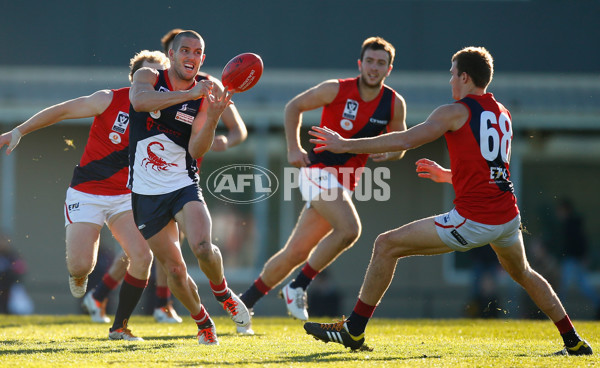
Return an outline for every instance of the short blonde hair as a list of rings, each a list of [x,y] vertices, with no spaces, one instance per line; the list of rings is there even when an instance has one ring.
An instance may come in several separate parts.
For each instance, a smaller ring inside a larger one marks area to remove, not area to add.
[[[134,57],[130,59],[130,69],[129,78],[131,82],[133,80],[133,76],[136,71],[142,67],[144,62],[155,63],[160,63],[166,70],[170,65],[170,61],[164,53],[160,51],[155,51],[143,50],[134,55]]]

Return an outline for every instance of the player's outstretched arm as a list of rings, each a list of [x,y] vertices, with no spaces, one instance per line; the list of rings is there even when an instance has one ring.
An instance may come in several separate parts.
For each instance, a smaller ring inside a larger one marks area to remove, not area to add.
[[[8,145],[7,154],[11,153],[19,143],[22,136],[32,132],[54,124],[63,120],[87,118],[97,116],[104,112],[111,102],[113,94],[111,90],[100,90],[89,96],[84,96],[57,104],[49,107],[37,113],[26,121],[13,129],[11,132],[4,133],[0,138],[0,148],[5,145]]]
[[[406,104],[402,96],[397,93],[395,95],[394,115],[388,125],[388,132],[399,131],[404,131],[407,129],[406,122]],[[371,154],[370,157],[374,162],[378,162],[394,160],[398,160],[404,157],[406,151],[393,152],[379,153]]]
[[[423,158],[418,160],[415,164],[416,164],[416,171],[419,177],[431,179],[435,182],[442,183],[447,183],[452,184],[452,174],[451,170],[444,168],[438,164],[434,161],[427,159]]]

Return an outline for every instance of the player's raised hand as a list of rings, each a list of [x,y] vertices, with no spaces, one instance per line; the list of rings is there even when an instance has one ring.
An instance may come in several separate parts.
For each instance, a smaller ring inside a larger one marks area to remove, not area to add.
[[[232,103],[231,99],[234,93],[228,90],[224,90],[224,91],[219,88],[213,88],[211,95],[207,99],[208,105],[209,103],[207,112],[209,117],[213,117],[218,120],[225,109]]]
[[[424,158],[420,159],[416,162],[416,171],[419,177],[431,179],[435,182],[442,183],[444,182],[452,184],[452,174],[451,170],[446,169],[441,166],[434,161]]]
[[[5,133],[0,136],[0,150],[4,145],[8,145],[6,152],[7,155],[10,154],[19,143],[22,136],[21,132],[16,128],[11,131]]]
[[[313,126],[311,131],[308,132],[308,134],[316,138],[310,140],[310,142],[316,145],[313,152],[321,152],[326,150],[335,153],[343,153],[348,151],[344,148],[344,144],[347,140],[343,138],[336,132],[326,127]]]

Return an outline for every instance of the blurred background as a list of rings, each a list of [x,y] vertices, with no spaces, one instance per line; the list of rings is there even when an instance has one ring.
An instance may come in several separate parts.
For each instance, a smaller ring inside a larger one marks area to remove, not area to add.
[[[300,2],[278,1],[159,1],[82,2],[38,1],[5,3],[0,14],[0,36],[5,47],[0,56],[0,131],[7,131],[49,105],[107,88],[128,86],[128,60],[141,49],[160,49],[160,37],[171,28],[195,29],[205,38],[207,55],[203,70],[218,77],[227,61],[241,52],[254,52],[262,56],[265,69],[258,86],[233,98],[250,132],[247,141],[225,152],[209,152],[202,166],[201,186],[210,173],[229,164],[253,164],[268,168],[280,178],[287,163],[282,111],[289,98],[326,79],[356,77],[361,42],[369,36],[382,36],[396,47],[394,70],[385,83],[403,95],[407,103],[407,122],[410,127],[424,120],[436,106],[450,102],[449,70],[453,53],[466,45],[485,46],[495,58],[495,77],[489,89],[512,112],[514,133],[511,170],[526,231],[525,240],[531,264],[559,290],[572,318],[597,319],[597,294],[600,289],[600,199],[600,28],[598,24],[600,1],[495,1],[307,0]],[[63,204],[65,192],[85,146],[91,119],[64,122],[27,136],[12,155],[0,154],[0,231],[4,236],[0,266],[0,285],[19,285],[22,304],[0,313],[79,314],[79,301],[70,296],[65,259]],[[424,318],[485,317],[494,318],[540,318],[540,314],[516,284],[500,269],[493,253],[486,247],[469,253],[401,259],[394,280],[375,316],[379,317]],[[309,290],[333,307],[320,313],[327,315],[348,313],[354,304],[377,234],[415,220],[452,209],[453,188],[416,177],[414,161],[425,156],[447,166],[449,162],[443,139],[407,153],[403,160],[389,163],[391,198],[385,202],[355,202],[364,228],[360,239]],[[214,221],[214,241],[222,250],[229,284],[240,293],[258,276],[264,262],[284,244],[303,204],[295,189],[291,201],[285,201],[281,190],[267,200],[251,204],[229,204],[204,193]],[[222,312],[213,299],[206,279],[199,270],[188,247],[183,245],[190,270],[211,313]],[[592,291],[580,291],[581,277],[569,287],[560,265],[570,259],[582,266]],[[97,271],[100,277],[119,247],[105,228]],[[274,289],[255,309],[256,315],[284,315],[285,308]],[[305,114],[302,136],[308,149],[306,129],[319,122],[320,110]],[[140,313],[152,311],[142,303]],[[572,210],[565,216],[564,203]]]

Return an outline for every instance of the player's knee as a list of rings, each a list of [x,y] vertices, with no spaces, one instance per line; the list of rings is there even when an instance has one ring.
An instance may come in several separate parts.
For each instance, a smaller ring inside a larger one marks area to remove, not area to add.
[[[203,240],[195,243],[191,245],[191,249],[196,258],[202,261],[206,261],[212,257],[215,251],[214,247],[210,241]]]
[[[357,240],[360,236],[362,230],[361,225],[358,221],[346,227],[340,231],[342,240],[342,244],[344,248],[352,246]]]
[[[152,263],[153,259],[153,254],[149,250],[141,250],[137,252],[136,252],[131,256],[130,263],[132,266],[137,267],[141,269],[143,268],[147,268],[149,269]]]
[[[70,275],[77,277],[82,277],[90,274],[95,266],[95,262],[92,260],[88,260],[80,258],[81,259],[68,259],[67,264]]]
[[[176,263],[165,266],[165,270],[167,271],[169,277],[176,283],[180,285],[184,285],[187,281],[187,269],[185,263]]]
[[[383,257],[388,258],[393,256],[392,253],[393,249],[395,252],[393,253],[398,253],[398,250],[396,246],[392,241],[390,235],[386,233],[378,235],[375,241],[374,246],[373,252],[375,257]]]

